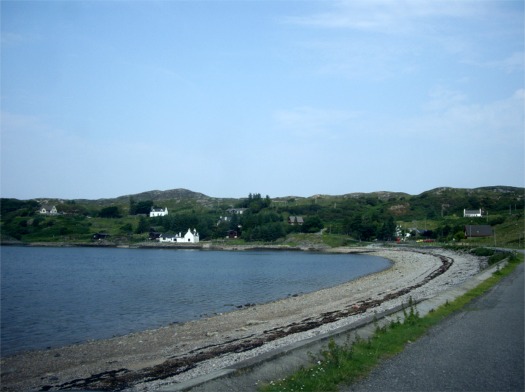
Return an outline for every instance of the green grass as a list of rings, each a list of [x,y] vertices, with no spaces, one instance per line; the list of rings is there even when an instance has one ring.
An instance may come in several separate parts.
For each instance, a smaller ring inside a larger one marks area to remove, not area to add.
[[[376,326],[375,334],[370,338],[366,340],[358,338],[353,342],[338,345],[331,339],[327,347],[317,356],[312,356],[312,362],[311,366],[303,368],[283,380],[273,381],[263,385],[259,389],[263,392],[290,391],[337,391],[338,385],[343,383],[347,384],[357,381],[365,376],[384,359],[391,357],[401,352],[408,343],[416,340],[422,336],[432,327],[442,321],[453,313],[462,309],[474,299],[485,293],[503,278],[511,273],[519,263],[523,262],[523,255],[512,255],[507,266],[498,270],[488,279],[455,300],[447,303],[423,317],[419,315],[412,304],[404,311],[404,320],[393,321],[385,327]]]
[[[324,234],[291,233],[284,238],[277,240],[274,244],[281,244],[291,246],[304,246],[308,247],[319,246],[337,247],[344,246],[357,246],[367,244],[355,240],[346,235],[332,234],[322,233]]]
[[[72,215],[63,215],[59,216],[51,216],[31,218],[17,218],[10,224],[15,227],[10,232],[19,232],[22,236],[23,242],[61,242],[88,243],[92,241],[93,233],[102,232],[110,234],[112,239],[124,238],[128,241],[137,241],[147,239],[147,234],[138,235],[133,233],[137,226],[139,218],[135,216],[127,216],[120,218],[111,219],[99,218],[89,218],[84,216]],[[128,228],[131,227],[132,231],[131,236]]]
[[[346,235],[330,234],[324,233],[322,236],[322,242],[330,247],[354,246],[364,245],[363,243],[357,240],[352,239]]]

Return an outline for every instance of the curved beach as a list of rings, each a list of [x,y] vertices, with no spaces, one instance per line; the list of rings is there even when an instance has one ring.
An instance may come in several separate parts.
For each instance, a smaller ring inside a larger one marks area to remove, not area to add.
[[[389,269],[334,287],[261,305],[253,306],[203,319],[105,340],[94,341],[56,349],[26,353],[1,359],[2,391],[55,390],[62,388],[123,389],[137,391],[154,390],[158,386],[190,379],[312,336],[353,323],[373,313],[389,309],[407,301],[410,296],[415,299],[428,298],[454,285],[462,283],[480,270],[480,259],[471,255],[455,253],[441,249],[419,250],[380,248],[337,248],[329,252],[365,253],[389,259],[394,263]]]

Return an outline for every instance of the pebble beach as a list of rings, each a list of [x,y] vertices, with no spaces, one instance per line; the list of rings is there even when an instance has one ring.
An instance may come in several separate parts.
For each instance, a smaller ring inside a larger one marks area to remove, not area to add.
[[[329,249],[331,253],[366,253],[392,260],[392,265],[389,269],[337,286],[264,304],[258,304],[207,318],[104,340],[100,340],[54,349],[24,353],[1,359],[1,391],[28,391],[70,389],[91,389],[139,391],[154,391],[162,386],[188,380],[230,365],[356,322],[373,313],[390,309],[408,301],[410,296],[415,300],[431,297],[449,288],[462,283],[480,271],[481,259],[473,255],[441,249],[415,249],[369,247]],[[445,259],[449,261],[445,270],[442,263]]]

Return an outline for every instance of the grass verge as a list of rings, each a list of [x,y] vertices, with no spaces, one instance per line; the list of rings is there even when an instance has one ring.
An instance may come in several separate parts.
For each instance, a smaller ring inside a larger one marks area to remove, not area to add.
[[[502,279],[512,273],[518,264],[523,262],[523,255],[512,254],[509,258],[509,263],[504,267],[499,269],[488,279],[455,300],[447,303],[423,317],[420,316],[411,301],[404,311],[404,320],[393,321],[388,325],[380,328],[376,323],[376,331],[372,337],[365,340],[358,337],[352,342],[348,341],[340,346],[330,339],[327,349],[321,351],[319,355],[313,356],[311,366],[302,368],[297,372],[282,380],[274,381],[260,386],[259,391],[264,392],[291,391],[337,391],[338,385],[343,383],[348,384],[366,376],[380,361],[400,353],[408,343],[414,341],[423,335],[433,326],[437,324],[453,313],[460,310],[474,299],[485,293]]]

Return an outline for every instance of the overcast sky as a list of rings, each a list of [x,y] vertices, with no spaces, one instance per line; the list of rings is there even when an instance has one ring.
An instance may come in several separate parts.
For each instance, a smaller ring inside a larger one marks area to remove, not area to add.
[[[314,1],[286,0],[264,1],[1,1],[1,196],[23,199],[45,197],[98,199],[148,191],[184,188],[216,197],[245,197],[250,193],[277,196],[339,195],[352,192],[397,191],[415,194],[441,186],[468,188],[493,185],[524,186],[524,1],[486,1],[392,1],[388,0]]]

